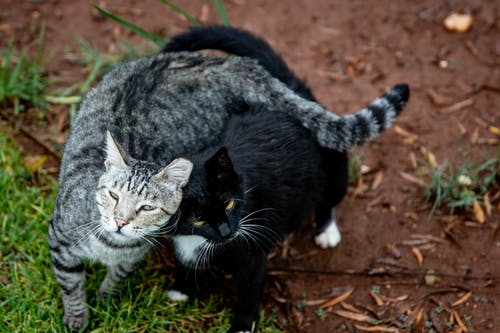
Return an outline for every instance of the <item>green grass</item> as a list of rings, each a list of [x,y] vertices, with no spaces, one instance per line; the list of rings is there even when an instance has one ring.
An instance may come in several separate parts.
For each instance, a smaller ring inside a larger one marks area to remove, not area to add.
[[[426,185],[426,199],[433,204],[431,213],[434,213],[436,209],[447,206],[451,214],[457,209],[471,209],[474,202],[483,203],[484,195],[498,187],[500,174],[500,155],[498,156],[476,164],[466,162],[456,168],[450,167],[444,170],[438,167],[433,167],[429,165],[422,167],[417,170]]]
[[[56,181],[43,173],[35,175],[24,164],[21,152],[4,132],[0,132],[0,234],[0,332],[65,332],[62,322],[62,307],[59,288],[53,276],[46,237],[50,217],[57,188]],[[224,307],[219,295],[203,301],[196,301],[190,304],[175,303],[166,299],[166,289],[171,283],[172,277],[161,273],[161,267],[158,261],[151,255],[143,266],[135,272],[127,279],[121,301],[111,300],[96,302],[96,293],[98,286],[105,274],[105,269],[96,264],[88,264],[87,288],[91,314],[90,332],[224,332],[229,327],[231,314],[230,310]],[[262,332],[280,332],[275,316],[262,314]]]
[[[119,24],[133,32],[151,41],[160,47],[164,46],[168,40],[144,29],[102,8],[95,4],[91,5],[103,16]],[[181,15],[194,26],[199,26],[203,24],[181,8],[175,5],[171,1],[163,0],[157,0],[175,12]],[[224,6],[222,0],[214,0],[214,4],[222,23],[226,26],[232,26]]]
[[[85,65],[88,70],[86,78],[82,81],[75,82],[74,78],[51,78],[52,83],[58,82],[63,82],[70,86],[53,90],[45,98],[48,102],[56,104],[66,104],[70,105],[70,115],[73,120],[83,95],[88,92],[92,85],[104,75],[108,71],[121,62],[133,59],[142,56],[154,53],[158,50],[148,43],[135,46],[126,41],[117,42],[117,51],[110,53],[102,54],[86,40],[78,37],[76,41],[77,45],[76,50],[70,49],[65,50],[67,54],[74,54],[74,56],[68,56],[69,60],[80,65]]]
[[[38,38],[30,45],[23,48],[19,51],[10,41],[5,48],[0,49],[0,106],[4,108],[12,108],[15,115],[31,106],[42,108],[47,107],[48,104],[44,98],[43,93],[46,87],[46,81],[42,74],[43,69],[42,56],[40,48],[43,38],[43,28]],[[28,53],[34,53],[36,54],[28,57]]]
[[[364,154],[362,150],[358,149],[357,149],[352,152],[349,155],[348,170],[349,184],[355,186],[358,182],[359,179],[362,175],[362,167],[364,159]]]

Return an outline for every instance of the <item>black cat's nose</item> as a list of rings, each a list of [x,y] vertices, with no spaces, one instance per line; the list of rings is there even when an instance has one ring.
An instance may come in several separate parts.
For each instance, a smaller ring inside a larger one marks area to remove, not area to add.
[[[221,236],[225,238],[226,238],[231,235],[231,229],[228,223],[226,221],[218,226],[218,230]]]

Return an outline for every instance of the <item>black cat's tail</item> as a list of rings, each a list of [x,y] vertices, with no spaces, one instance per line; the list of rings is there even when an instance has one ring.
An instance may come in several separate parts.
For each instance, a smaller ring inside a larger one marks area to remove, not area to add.
[[[316,128],[315,132],[320,143],[340,151],[345,151],[362,144],[377,137],[383,131],[391,126],[395,119],[403,109],[410,96],[409,86],[406,84],[397,84],[381,96],[377,98],[365,108],[360,111],[353,114],[338,117],[335,121],[330,121],[324,122],[318,119],[318,123],[309,125]],[[334,142],[335,147],[332,147],[332,142]]]
[[[283,60],[271,47],[266,41],[244,30],[218,25],[193,27],[186,32],[173,37],[164,47],[162,52],[197,51],[202,50],[217,50],[238,56],[253,58],[274,77],[281,81],[289,88],[305,99],[316,101],[310,89],[295,74],[287,65]]]

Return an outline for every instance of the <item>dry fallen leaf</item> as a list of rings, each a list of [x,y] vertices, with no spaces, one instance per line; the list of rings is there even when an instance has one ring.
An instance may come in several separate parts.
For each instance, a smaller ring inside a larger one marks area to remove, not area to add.
[[[445,18],[443,23],[446,29],[451,31],[464,32],[468,31],[471,27],[473,22],[473,18],[472,15],[468,14],[462,14],[454,12],[452,12]]]
[[[472,144],[476,144],[478,140],[479,134],[478,128],[475,128],[475,129],[471,135],[470,141]]]
[[[463,331],[463,332],[467,332],[467,328],[456,311],[452,311],[452,313],[458,325]]]
[[[474,214],[476,219],[479,223],[483,223],[485,222],[485,218],[483,210],[477,200],[474,200],[473,205]]]
[[[356,324],[354,325],[356,328],[357,330],[368,332],[385,332],[398,333],[402,331],[398,328],[383,326],[378,325],[376,326],[363,326]]]
[[[411,133],[408,131],[397,125],[394,125],[393,127],[395,132],[399,135],[405,138],[403,142],[407,144],[411,144],[415,142],[418,138],[419,137],[415,134]]]
[[[472,296],[472,290],[464,295],[459,299],[453,303],[452,304],[451,306],[454,307],[464,303]]]
[[[422,146],[421,148],[421,152],[424,156],[429,164],[433,167],[436,168],[438,165],[436,161],[435,155],[428,149],[427,148]]]
[[[460,101],[450,106],[440,109],[441,112],[448,113],[452,113],[464,109],[473,105],[474,104],[474,100],[471,98],[469,98],[462,101]]]
[[[500,128],[493,126],[489,126],[489,131],[492,133],[496,135],[500,135]]]
[[[375,175],[371,186],[371,190],[373,190],[377,189],[380,185],[384,177],[384,175],[383,171],[378,171]]]
[[[412,183],[422,187],[426,187],[425,186],[424,182],[420,179],[412,175],[402,171],[399,173],[402,178]]]
[[[345,300],[351,295],[354,290],[354,287],[343,294],[338,296],[327,302],[322,305],[321,308],[325,308],[334,306],[335,305],[344,301]]]
[[[456,123],[461,135],[465,135],[467,132],[467,131],[464,125],[456,118],[454,118],[455,123]]]
[[[370,291],[370,295],[374,300],[377,305],[380,306],[384,305],[384,301],[382,300],[380,296],[372,291]]]
[[[46,155],[29,155],[31,156],[26,156],[24,159],[25,165],[33,172],[40,172],[48,158]]]
[[[486,214],[487,216],[491,216],[492,209],[491,202],[489,198],[489,194],[487,192],[483,197],[483,199],[485,207]]]
[[[305,305],[310,306],[317,306],[326,302],[328,300],[324,299],[317,299],[315,300],[309,300],[305,301]]]
[[[415,153],[411,152],[410,151],[409,158],[411,167],[415,170],[418,166],[416,157]]]
[[[199,19],[200,22],[204,23],[208,22],[210,14],[210,9],[208,5],[207,4],[203,4],[201,8],[201,13]]]
[[[332,312],[341,317],[357,321],[365,322],[370,323],[370,322],[374,322],[375,319],[367,315],[360,313],[356,313],[348,311],[342,310],[336,310]]]
[[[362,311],[358,309],[354,306],[350,304],[345,302],[341,302],[341,307],[346,310],[352,312],[359,313],[363,312]]]
[[[423,263],[423,256],[420,250],[416,247],[412,247],[411,250],[415,257],[416,257],[417,261],[419,267],[422,267]]]

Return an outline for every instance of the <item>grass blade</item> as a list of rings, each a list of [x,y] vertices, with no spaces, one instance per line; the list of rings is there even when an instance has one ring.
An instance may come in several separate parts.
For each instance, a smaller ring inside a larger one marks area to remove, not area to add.
[[[180,8],[176,6],[169,1],[165,0],[160,0],[160,2],[169,7],[176,12],[180,14],[186,18],[192,25],[196,26],[200,26],[203,24],[202,23],[192,16]]]
[[[222,2],[222,0],[214,0],[216,7],[217,10],[222,21],[225,26],[231,26],[227,13],[224,6]]]
[[[154,34],[145,30],[134,24],[114,15],[95,4],[92,4],[92,6],[107,18],[112,20],[118,23],[132,31],[150,40],[159,46],[163,46],[167,41],[161,37]]]

